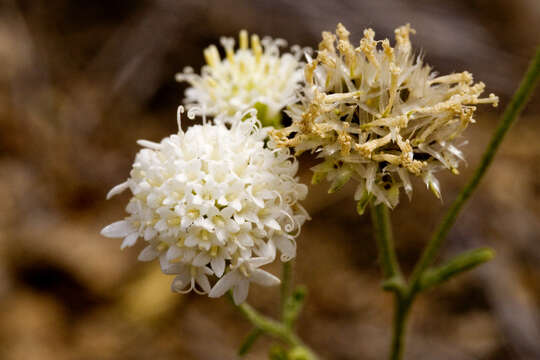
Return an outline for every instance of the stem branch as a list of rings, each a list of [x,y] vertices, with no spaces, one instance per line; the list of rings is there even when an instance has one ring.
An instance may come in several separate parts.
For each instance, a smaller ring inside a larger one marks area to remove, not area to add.
[[[279,322],[276,321],[261,314],[247,303],[243,303],[237,306],[237,307],[244,317],[249,321],[257,328],[269,335],[285,342],[290,345],[296,346],[301,345],[301,342],[297,336]]]

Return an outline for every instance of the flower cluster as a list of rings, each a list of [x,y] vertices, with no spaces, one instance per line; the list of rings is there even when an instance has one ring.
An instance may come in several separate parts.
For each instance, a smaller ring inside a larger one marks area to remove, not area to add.
[[[185,68],[183,72],[176,75],[177,81],[187,81],[191,86],[186,91],[185,103],[188,109],[194,106],[203,109],[205,114],[213,116],[221,114],[231,115],[253,108],[257,109],[259,118],[264,125],[279,125],[280,113],[284,107],[296,101],[296,94],[303,79],[303,65],[300,61],[303,51],[297,46],[293,46],[290,53],[284,53],[280,55],[280,48],[286,45],[286,40],[264,37],[261,41],[256,34],[251,35],[251,49],[248,45],[248,33],[243,29],[239,35],[239,49],[234,50],[235,42],[234,38],[221,38],[221,42],[225,50],[225,58],[221,59],[218,49],[214,44],[204,50],[204,54],[207,65],[202,68],[201,75],[194,73],[191,67]]]
[[[279,284],[279,278],[259,268],[276,260],[276,249],[280,251],[282,261],[287,261],[296,256],[295,238],[308,215],[298,202],[307,195],[307,187],[295,179],[298,165],[287,149],[269,149],[264,141],[268,134],[268,128],[261,128],[254,110],[244,113],[239,113],[232,117],[216,117],[213,123],[191,126],[185,133],[181,130],[158,143],[142,140],[138,142],[143,148],[136,156],[129,179],[111,190],[107,198],[129,189],[133,195],[126,208],[128,215],[124,220],[113,223],[102,230],[103,236],[123,238],[122,248],[134,245],[139,238],[148,243],[139,256],[140,260],[147,261],[159,258],[163,273],[177,275],[171,286],[177,292],[197,291],[216,298],[232,288],[235,302],[240,303],[246,299],[250,281],[265,285]],[[210,277],[219,279],[212,288]]]
[[[203,52],[207,62],[200,76],[187,67],[176,79],[192,85],[186,91],[186,102],[191,119],[196,109],[203,117],[203,124],[192,126],[184,133],[180,126],[180,106],[178,116],[179,132],[156,143],[144,140],[138,142],[144,148],[137,154],[129,179],[109,191],[108,198],[129,189],[132,196],[126,208],[128,217],[103,228],[103,236],[123,239],[122,248],[132,246],[141,238],[147,245],[138,257],[145,262],[158,258],[163,272],[176,275],[171,288],[181,293],[192,291],[217,297],[232,289],[234,300],[238,305],[247,298],[250,281],[265,285],[279,284],[280,280],[260,267],[275,261],[279,250],[281,261],[286,262],[296,256],[296,237],[309,215],[299,203],[307,194],[307,187],[299,183],[296,176],[298,165],[289,148],[297,155],[305,151],[315,152],[323,161],[314,167],[313,183],[330,180],[330,192],[337,191],[352,178],[358,182],[355,198],[361,213],[369,201],[396,207],[402,187],[410,199],[412,192],[411,175],[421,178],[438,198],[441,192],[434,172],[446,168],[455,173],[463,156],[459,148],[461,135],[473,118],[477,104],[490,103],[496,106],[499,98],[492,94],[483,99],[484,83],[474,83],[469,72],[439,76],[412,51],[409,35],[415,31],[408,25],[395,29],[396,45],[392,47],[389,40],[375,41],[373,29],[366,29],[358,47],[354,47],[349,40],[349,32],[339,23],[335,35],[325,31],[315,59],[305,50],[307,65],[300,61],[301,49],[293,46],[292,53],[279,54],[285,40],[252,36],[249,48],[247,31],[240,31],[238,50],[232,38],[221,38],[226,56],[221,60],[217,47],[212,45]],[[285,108],[292,121],[288,127],[280,128],[281,113]],[[206,123],[206,115],[214,116],[213,123]]]
[[[359,45],[356,49],[349,40],[349,32],[339,23],[335,35],[324,31],[317,55],[314,59],[309,58],[305,70],[305,86],[299,103],[289,107],[288,112],[293,121],[291,126],[273,132],[273,140],[278,146],[294,148],[297,154],[307,150],[318,153],[323,162],[313,168],[314,173],[313,182],[318,182],[325,178],[331,182],[330,192],[336,191],[352,178],[358,181],[355,199],[359,201],[360,212],[371,197],[393,208],[398,202],[401,186],[410,198],[412,191],[410,175],[421,177],[436,196],[440,197],[439,184],[433,173],[444,168],[456,173],[461,156],[459,137],[473,118],[476,104],[491,103],[496,106],[499,99],[491,93],[488,98],[480,98],[485,86],[482,82],[474,83],[471,73],[465,72],[439,76],[412,51],[409,35],[415,31],[408,25],[395,29],[396,45],[392,47],[388,39],[376,42],[373,29],[366,29]]]

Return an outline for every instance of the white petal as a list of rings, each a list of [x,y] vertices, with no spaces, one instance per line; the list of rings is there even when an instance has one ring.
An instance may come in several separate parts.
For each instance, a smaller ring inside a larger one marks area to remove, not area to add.
[[[146,262],[147,261],[151,261],[158,257],[160,253],[150,245],[149,245],[142,250],[138,257],[138,260]]]
[[[211,263],[212,270],[213,270],[217,277],[221,277],[223,275],[225,268],[225,261],[223,257],[219,256],[217,257],[212,258]]]
[[[281,230],[281,226],[279,224],[275,219],[271,218],[267,218],[264,222],[264,226],[265,225],[274,230],[279,231]]]
[[[232,208],[237,211],[237,212],[242,210],[242,205],[240,201],[236,199],[232,201],[228,204],[228,205]]]
[[[266,258],[271,262],[275,259],[276,251],[276,247],[273,241],[269,240],[260,250],[260,256]]]
[[[251,196],[251,198],[257,207],[258,206],[260,208],[264,208],[264,201],[255,196]]]
[[[210,261],[210,256],[206,253],[200,252],[193,260],[192,264],[197,267],[205,265]]]
[[[113,187],[107,194],[106,197],[107,200],[116,195],[121,193],[126,190],[129,186],[127,181]]]
[[[170,246],[166,254],[166,260],[169,261],[173,260],[180,257],[182,255],[182,251],[179,247],[175,246]]]
[[[167,268],[169,266],[169,262],[166,258],[166,252],[160,252],[159,259],[160,266],[163,270],[163,268]]]
[[[254,245],[254,243],[252,237],[247,234],[246,232],[243,232],[238,235],[238,238],[240,242],[243,246],[250,247]]]
[[[133,232],[134,230],[128,221],[122,220],[123,221],[118,221],[109,225],[105,227],[101,230],[101,235],[110,238],[118,238],[125,237]]]
[[[193,234],[189,234],[186,238],[184,245],[188,247],[193,247],[197,245],[199,241],[198,237],[197,236]]]
[[[234,304],[239,305],[245,301],[247,297],[249,289],[249,282],[248,280],[244,278],[244,279],[240,280],[236,286],[234,287],[233,296]]]
[[[167,230],[169,226],[168,225],[166,219],[161,219],[155,224],[154,228],[158,231],[162,232]]]
[[[145,147],[154,150],[161,150],[162,147],[161,144],[146,140],[142,139],[141,140],[137,140],[137,144],[143,147]]]
[[[280,251],[283,255],[281,257],[282,261],[288,261],[296,256],[296,244],[294,240],[293,239],[289,239],[286,237],[281,236],[273,239],[275,242],[276,246]]]
[[[186,290],[188,291],[185,290],[187,286],[191,281],[190,273],[187,270],[176,276],[171,285],[171,289],[173,292],[177,292],[182,293],[188,292],[192,289]]]
[[[398,168],[397,171],[403,184],[404,189],[409,199],[410,200],[411,200],[413,188],[410,179],[408,172],[408,171],[403,168]]]
[[[235,213],[235,210],[231,207],[228,206],[221,210],[221,214],[223,217],[228,219],[229,218]]]
[[[261,285],[266,286],[273,286],[278,285],[281,283],[280,279],[270,273],[265,271],[261,269],[255,269],[251,274],[250,279],[254,282]]]
[[[249,260],[249,263],[255,268],[268,264],[274,261],[275,257],[254,257]]]
[[[227,226],[226,227],[229,232],[233,233],[237,233],[240,229],[240,228],[239,224],[232,220],[227,222]]]
[[[139,236],[140,235],[136,232],[132,232],[134,233],[129,234],[123,241],[121,245],[121,250],[122,250],[126,247],[130,247],[134,245],[136,242]]]
[[[213,287],[209,293],[209,297],[214,298],[220,297],[223,295],[236,284],[239,279],[239,274],[235,271],[231,271],[223,276]]]
[[[215,230],[215,234],[220,244],[225,244],[227,237],[227,236],[229,233],[222,229],[219,229],[219,228]]]
[[[209,281],[206,275],[199,273],[196,278],[196,281],[199,286],[204,290],[204,293],[209,293],[211,290],[211,286]]]
[[[169,275],[180,274],[186,271],[187,265],[186,265],[182,263],[176,263],[172,264],[168,263],[160,263],[162,271],[164,274]]]
[[[151,240],[153,238],[157,235],[157,231],[152,228],[146,228],[144,232],[144,239],[147,241]]]

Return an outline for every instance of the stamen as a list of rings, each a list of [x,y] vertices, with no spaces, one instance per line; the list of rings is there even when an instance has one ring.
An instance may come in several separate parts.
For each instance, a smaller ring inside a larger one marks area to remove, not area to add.
[[[210,67],[214,67],[221,61],[219,53],[216,46],[212,45],[205,49],[203,53],[206,61],[207,63]]]
[[[262,49],[258,35],[254,34],[251,37],[251,46],[253,50],[256,60],[256,62],[259,62],[262,54]]]
[[[248,34],[246,30],[241,30],[239,34],[239,45],[241,50],[246,50],[248,47]]]

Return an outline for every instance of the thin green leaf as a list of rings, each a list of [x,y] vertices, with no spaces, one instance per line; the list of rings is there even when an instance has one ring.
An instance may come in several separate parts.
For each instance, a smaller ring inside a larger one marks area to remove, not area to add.
[[[487,248],[480,248],[460,254],[441,266],[436,268],[427,270],[422,276],[420,280],[420,290],[425,290],[435,286],[448,280],[455,276],[472,269],[490,260],[494,257],[494,250]]]

